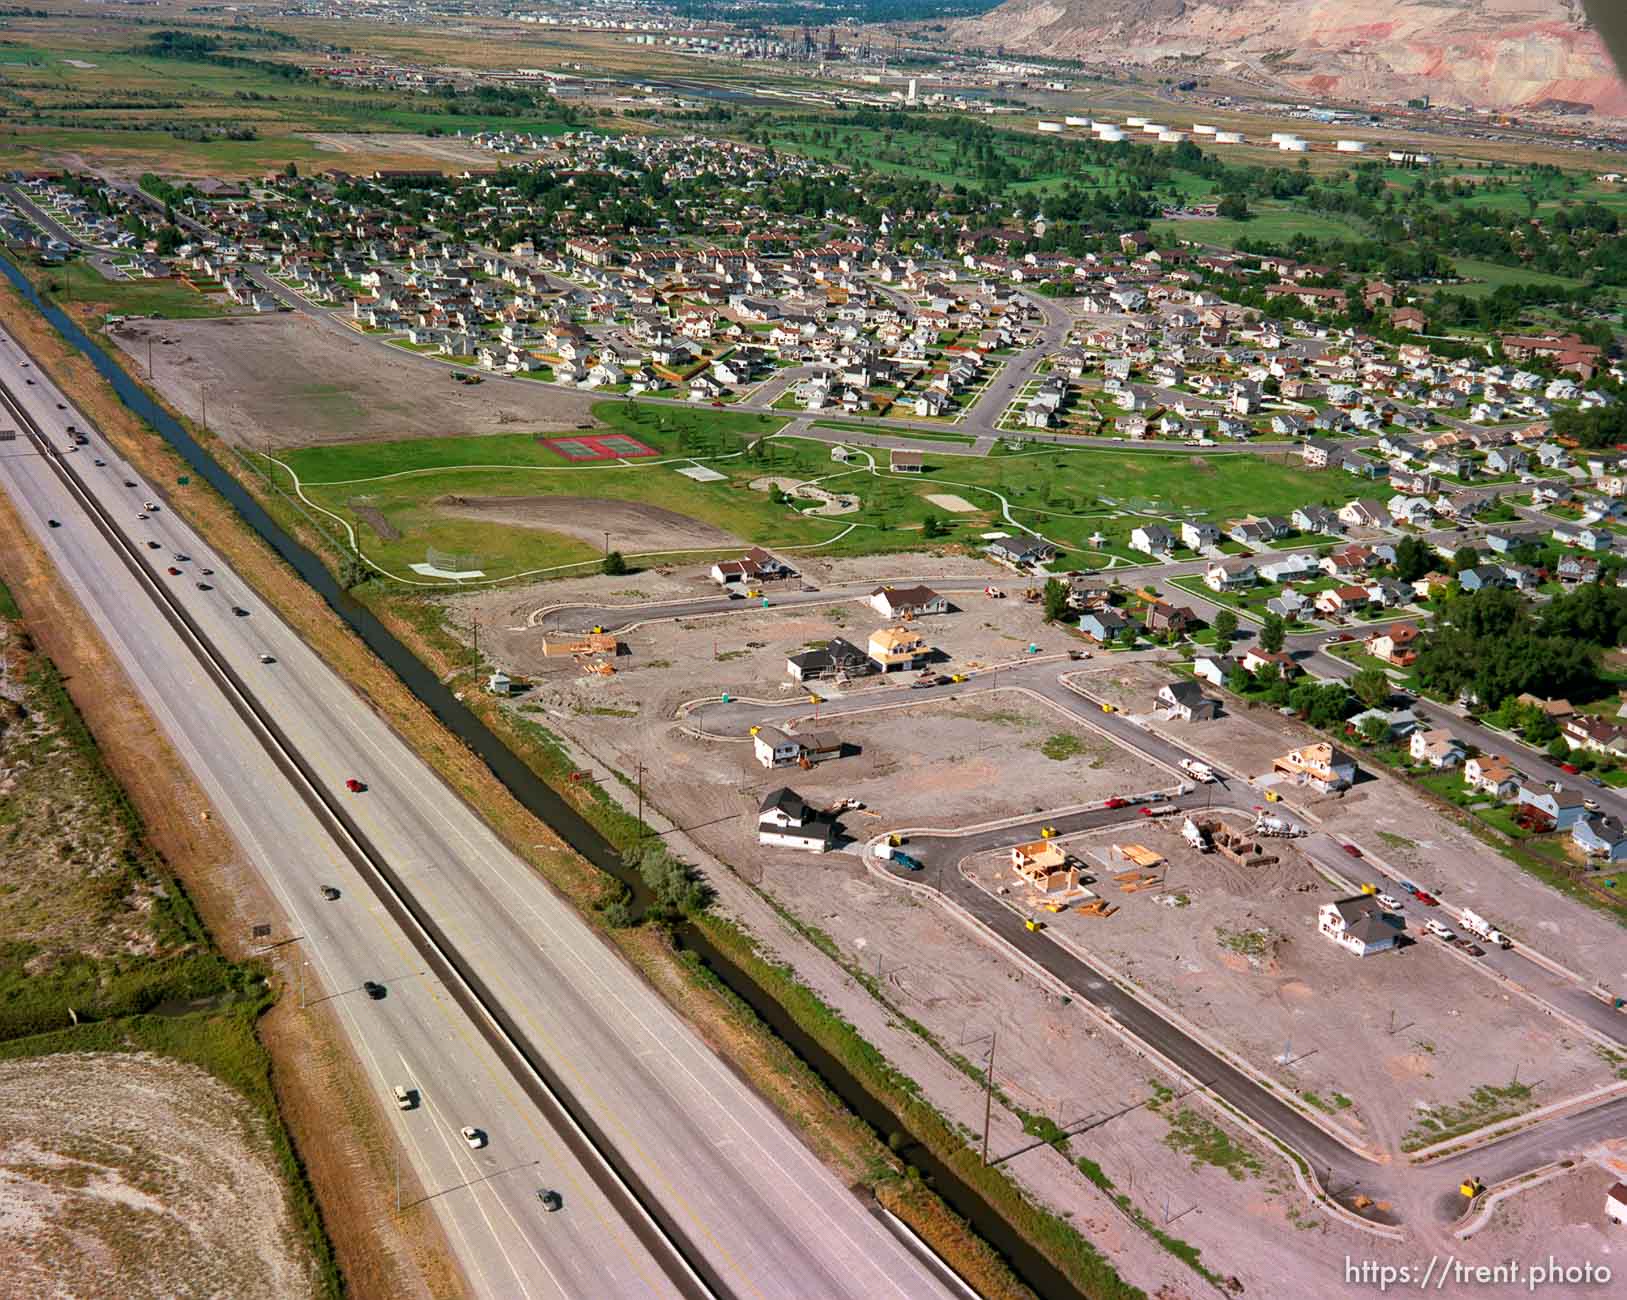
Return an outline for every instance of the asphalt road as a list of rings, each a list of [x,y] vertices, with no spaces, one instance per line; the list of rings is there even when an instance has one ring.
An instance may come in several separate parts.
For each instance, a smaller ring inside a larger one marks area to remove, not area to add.
[[[942,1295],[944,1287],[581,918],[504,845],[372,711],[167,508],[138,521],[142,501],[165,499],[112,456],[95,433],[73,462],[144,553],[161,582],[172,583],[211,640],[236,664],[305,758],[336,791],[353,775],[370,788],[347,799],[355,821],[499,1000],[730,1295],[767,1297]],[[152,600],[118,564],[38,456],[22,442],[5,444],[0,477],[86,603],[164,726],[287,909],[327,996],[337,997],[381,1095],[396,1081],[422,1087],[426,1104],[418,1111],[387,1113],[430,1192],[478,1293],[655,1295],[671,1289],[623,1224],[594,1200],[585,1171],[575,1168],[417,959],[351,874],[297,797],[158,618]],[[9,345],[0,345],[0,379],[60,442],[65,421],[89,427]],[[459,1149],[455,1127],[466,1122],[487,1129],[493,1142],[480,1154]],[[533,1194],[545,1182],[566,1192],[567,1211],[543,1216]],[[354,990],[368,977],[388,985],[389,997],[372,1004]],[[339,903],[322,903],[317,888],[328,881],[343,889]]]

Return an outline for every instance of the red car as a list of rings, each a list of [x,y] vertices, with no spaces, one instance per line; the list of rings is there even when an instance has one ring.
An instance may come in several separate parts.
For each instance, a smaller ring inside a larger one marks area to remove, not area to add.
[[[1414,896],[1420,903],[1426,906],[1438,906],[1438,900],[1426,892],[1421,890],[1417,890]]]
[[[182,571],[178,568],[173,566],[169,566],[167,571],[170,576],[180,576]]]
[[[1104,803],[1104,807],[1108,809],[1118,809],[1128,806],[1129,800],[1119,797],[1114,797],[1107,799]]]
[[[1580,769],[1576,766],[1567,762],[1561,762],[1559,765],[1560,769],[1568,774],[1575,775],[1580,775]]]
[[[367,788],[365,784],[356,778],[346,778],[345,785],[348,791],[355,793],[364,792]]]
[[[1345,852],[1351,856],[1358,858],[1362,857],[1362,852],[1358,846],[1350,843],[1345,843],[1341,846]]]

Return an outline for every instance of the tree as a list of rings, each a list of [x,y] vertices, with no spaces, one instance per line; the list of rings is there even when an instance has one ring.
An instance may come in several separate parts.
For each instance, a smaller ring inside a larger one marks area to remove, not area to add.
[[[658,920],[672,921],[691,916],[705,908],[711,901],[712,891],[688,864],[673,856],[664,843],[657,839],[649,839],[625,857],[636,868],[651,894],[647,915]]]
[[[1226,684],[1228,689],[1238,695],[1247,695],[1253,683],[1253,676],[1238,663],[1233,665],[1228,675]]]
[[[1389,725],[1384,719],[1377,716],[1368,716],[1362,720],[1358,729],[1360,735],[1367,744],[1378,744],[1387,738],[1389,733]]]
[[[1457,547],[1452,556],[1452,566],[1454,574],[1460,574],[1477,566],[1480,560],[1479,552],[1475,547],[1468,545]]]
[[[1378,708],[1388,700],[1391,692],[1391,684],[1387,675],[1379,668],[1364,668],[1356,673],[1350,684],[1353,692],[1368,708]]]
[[[1570,756],[1571,750],[1569,744],[1560,736],[1556,735],[1546,747],[1546,751],[1550,757],[1557,761],[1566,761]]]
[[[605,555],[603,563],[603,573],[608,576],[620,576],[628,573],[628,565],[622,553],[618,550],[612,550]]]
[[[294,161],[289,161],[285,166],[282,173],[285,178],[292,179],[297,178],[299,174],[297,166]]]
[[[1248,207],[1246,199],[1242,194],[1234,193],[1222,196],[1217,205],[1217,216],[1225,220],[1247,221],[1252,215]]]
[[[1058,622],[1066,617],[1068,607],[1069,589],[1068,583],[1056,576],[1047,579],[1042,592],[1043,609],[1045,621],[1049,623]]]
[[[1222,609],[1217,614],[1214,621],[1214,629],[1217,647],[1223,649],[1231,643],[1238,630],[1238,622],[1236,614],[1228,609]]]
[[[1409,584],[1424,576],[1435,566],[1435,557],[1430,547],[1417,537],[1407,535],[1397,544],[1395,567],[1398,579]]]
[[[1265,651],[1275,653],[1281,651],[1285,642],[1286,631],[1284,621],[1281,616],[1274,613],[1268,613],[1264,616],[1259,636],[1259,644]]]

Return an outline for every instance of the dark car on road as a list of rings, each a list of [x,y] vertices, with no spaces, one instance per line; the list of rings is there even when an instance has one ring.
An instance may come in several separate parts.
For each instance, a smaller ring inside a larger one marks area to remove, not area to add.
[[[386,995],[386,988],[378,982],[369,980],[363,983],[363,990],[371,1000],[382,1000]]]

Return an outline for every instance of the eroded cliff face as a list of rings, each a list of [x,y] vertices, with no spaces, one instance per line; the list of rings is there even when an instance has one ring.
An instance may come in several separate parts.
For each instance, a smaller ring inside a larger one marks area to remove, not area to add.
[[[1258,77],[1268,84],[1361,100],[1397,100],[1428,93],[1438,103],[1497,108],[1529,108],[1550,100],[1590,105],[1597,116],[1627,117],[1627,90],[1597,33],[1587,25],[1579,0],[1011,0],[984,16],[955,24],[954,36],[972,45],[1081,57],[1093,62],[1151,63],[1166,57],[1203,58],[1217,69]]]

